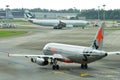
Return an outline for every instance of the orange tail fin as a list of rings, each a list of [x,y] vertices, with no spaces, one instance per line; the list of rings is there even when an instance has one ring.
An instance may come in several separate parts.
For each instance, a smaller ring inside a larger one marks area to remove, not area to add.
[[[94,49],[98,49],[101,50],[103,45],[104,32],[104,28],[105,24],[103,22],[100,28],[99,28],[95,37],[95,39],[92,45],[93,50]]]

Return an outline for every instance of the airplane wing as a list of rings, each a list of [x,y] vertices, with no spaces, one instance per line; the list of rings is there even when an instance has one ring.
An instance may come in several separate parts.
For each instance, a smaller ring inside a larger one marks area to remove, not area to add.
[[[27,58],[31,57],[35,57],[48,58],[53,58],[54,59],[55,58],[60,59],[64,59],[63,56],[59,55],[61,54],[48,55],[36,55],[24,54],[12,54],[8,53],[8,57],[14,56],[15,57],[27,57]]]
[[[120,51],[115,51],[117,52],[108,52],[108,55],[120,55]]]

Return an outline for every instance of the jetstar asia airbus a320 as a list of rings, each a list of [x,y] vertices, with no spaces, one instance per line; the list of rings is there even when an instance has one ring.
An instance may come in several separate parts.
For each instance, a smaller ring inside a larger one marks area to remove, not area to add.
[[[119,55],[120,53],[120,52],[107,52],[102,50],[103,41],[104,37],[104,24],[103,22],[101,26],[98,30],[94,40],[91,46],[89,47],[80,46],[72,45],[65,44],[55,43],[50,43],[46,44],[44,48],[43,47],[43,51],[44,55],[32,55],[26,54],[28,55],[24,54],[7,54],[10,56],[22,56],[29,57],[31,60],[31,62],[36,63],[39,65],[44,66],[50,64],[48,63],[52,64],[52,67],[54,71],[55,69],[58,70],[59,68],[58,61],[68,63],[77,63],[81,64],[81,68],[83,69],[87,69],[88,67],[88,65],[87,64],[103,58],[110,54],[114,54]]]

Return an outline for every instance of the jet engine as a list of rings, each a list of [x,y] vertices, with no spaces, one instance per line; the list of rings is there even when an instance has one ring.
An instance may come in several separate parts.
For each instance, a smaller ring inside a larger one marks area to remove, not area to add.
[[[49,62],[43,58],[37,58],[35,59],[31,58],[31,62],[36,63],[39,65],[43,66],[48,65]]]
[[[66,28],[73,28],[73,25],[66,25]]]

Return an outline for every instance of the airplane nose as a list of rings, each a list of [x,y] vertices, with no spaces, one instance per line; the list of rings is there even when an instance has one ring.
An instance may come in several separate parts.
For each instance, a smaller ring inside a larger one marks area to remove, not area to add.
[[[106,56],[109,54],[105,53],[105,57]]]

